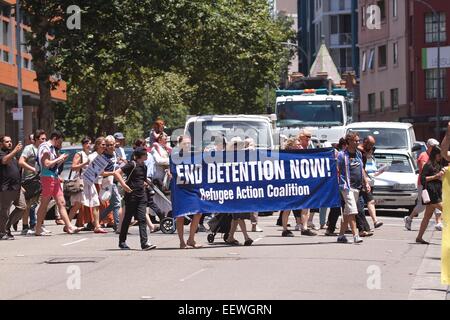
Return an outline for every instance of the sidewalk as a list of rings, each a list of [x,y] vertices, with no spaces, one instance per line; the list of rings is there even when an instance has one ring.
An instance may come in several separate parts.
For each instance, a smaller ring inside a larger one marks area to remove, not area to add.
[[[430,244],[427,249],[422,262],[419,268],[409,294],[408,300],[450,300],[450,294],[447,295],[447,286],[441,284],[441,247],[442,233],[434,230],[431,237]]]

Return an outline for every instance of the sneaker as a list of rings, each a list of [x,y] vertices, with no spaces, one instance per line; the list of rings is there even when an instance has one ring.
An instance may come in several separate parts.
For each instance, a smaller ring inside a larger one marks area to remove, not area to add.
[[[28,229],[26,235],[24,236],[34,236],[35,235],[35,231],[31,229]]]
[[[405,227],[408,231],[412,231],[411,230],[412,219],[408,216],[405,216],[404,219]]]
[[[22,229],[21,234],[22,235],[27,235],[27,234],[29,230],[30,229]]]
[[[435,225],[435,230],[440,231],[442,231],[443,227],[442,223],[441,222]]]
[[[309,229],[305,229],[307,230],[302,230],[301,233],[301,235],[311,236],[315,236],[318,234],[313,231]]]
[[[376,229],[382,226],[383,224],[384,223],[380,221],[376,221],[374,224],[374,228]]]
[[[346,236],[345,235],[341,235],[343,236],[339,236],[337,239],[337,242],[340,243],[348,243],[348,240]]]
[[[44,225],[42,225],[42,231],[48,234],[49,234],[53,232],[51,231],[47,229],[46,229]]]
[[[5,240],[15,240],[15,238],[12,234],[10,230],[8,230],[6,234],[7,239]]]
[[[358,236],[354,236],[354,244],[362,243],[364,241]]]
[[[0,240],[15,240],[14,236],[11,236],[13,235],[6,233],[8,234],[0,235]]]
[[[130,248],[124,241],[123,243],[119,243],[119,248],[123,250],[130,250]]]
[[[156,248],[156,245],[148,244],[147,244],[143,246],[142,249],[144,251],[148,251]]]
[[[284,230],[282,233],[282,237],[294,237],[294,234],[289,230]]]
[[[263,230],[257,225],[256,224],[252,224],[252,228],[251,232],[263,232]]]
[[[295,227],[295,231],[301,231],[302,229],[302,225],[301,224],[297,224]]]

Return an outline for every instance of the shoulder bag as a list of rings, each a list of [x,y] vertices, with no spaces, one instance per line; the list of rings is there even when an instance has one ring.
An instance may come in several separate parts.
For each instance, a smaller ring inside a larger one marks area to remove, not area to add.
[[[76,178],[72,179],[71,180],[72,170],[71,168],[68,179],[63,182],[63,187],[64,193],[66,193],[70,195],[74,195],[84,191],[84,182],[81,177],[81,171],[80,169],[80,173]],[[81,162],[83,162],[82,152],[81,154],[80,152]]]

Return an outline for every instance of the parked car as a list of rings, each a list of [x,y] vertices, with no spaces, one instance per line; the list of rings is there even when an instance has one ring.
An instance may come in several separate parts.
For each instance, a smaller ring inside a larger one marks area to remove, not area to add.
[[[376,204],[378,208],[406,208],[411,212],[415,206],[418,195],[417,185],[418,179],[418,170],[414,161],[410,153],[406,150],[383,150],[377,149],[375,152],[375,158],[378,168],[386,167],[385,171],[374,179],[373,193]]]

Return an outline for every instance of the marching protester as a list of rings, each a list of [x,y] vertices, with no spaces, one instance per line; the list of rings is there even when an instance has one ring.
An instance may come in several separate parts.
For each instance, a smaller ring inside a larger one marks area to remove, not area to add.
[[[187,249],[191,247],[196,249],[204,247],[201,245],[196,243],[195,238],[195,234],[197,231],[202,215],[201,212],[193,215],[191,220],[188,240],[186,242],[184,239],[184,225],[185,217],[181,216],[176,218],[176,227],[180,243],[180,249]],[[185,135],[178,138],[179,145],[178,148],[174,151],[174,155],[181,157],[185,156],[191,152],[191,137]]]
[[[56,150],[61,148],[64,137],[62,133],[58,131],[54,131],[50,136],[50,141],[41,144],[38,150],[37,163],[40,168],[40,179],[42,188],[41,201],[37,214],[37,220],[35,230],[35,236],[42,236],[50,234],[41,228],[46,215],[47,207],[51,199],[54,198],[61,217],[65,224],[65,232],[72,234],[80,231],[81,229],[74,227],[71,223],[68,216],[65,205],[65,201],[57,171],[59,165],[60,165],[66,161],[68,156],[67,154],[58,155]]]
[[[29,181],[36,178],[39,179],[39,175],[38,170],[36,164],[36,159],[39,146],[46,141],[46,134],[44,130],[38,129],[34,134],[32,138],[33,143],[26,146],[23,151],[19,159],[19,164],[23,170],[22,179],[22,185],[25,185]],[[25,197],[26,203],[26,209],[24,212],[22,220],[22,235],[27,235],[29,230],[33,230],[36,223],[36,215],[35,208],[39,202],[40,192],[28,200]],[[33,184],[35,186],[41,184]],[[30,220],[30,224],[28,224],[28,220]],[[58,221],[55,222],[58,224]]]
[[[436,209],[442,211],[442,179],[447,169],[448,168],[443,167],[441,162],[442,158],[441,154],[441,150],[438,146],[434,146],[429,155],[429,159],[423,168],[421,175],[421,183],[426,194],[422,196],[422,200],[425,205],[425,212],[423,220],[422,220],[419,232],[416,238],[416,242],[422,244],[429,244],[427,241],[423,240],[423,236],[433,213]]]
[[[167,136],[165,133],[161,133],[156,140],[156,141],[152,146],[152,155],[155,161],[155,167],[154,180],[158,186],[164,191],[165,188],[164,183],[168,180],[167,174],[169,167],[169,163],[171,151],[171,148],[167,146]]]
[[[14,236],[12,235],[10,230],[11,226],[19,221],[22,217],[27,206],[23,192],[21,192],[21,176],[19,167],[16,156],[22,149],[22,145],[20,142],[13,148],[11,137],[7,136],[0,136],[1,149],[0,150],[0,240],[14,240]],[[15,208],[10,214],[11,205],[14,204]]]
[[[343,151],[339,151],[337,162],[339,173],[339,186],[345,205],[343,212],[343,220],[341,223],[340,233],[337,241],[341,243],[347,243],[348,241],[345,235],[347,225],[350,224],[351,229],[354,239],[354,243],[361,243],[362,241],[357,233],[356,222],[356,216],[358,213],[358,209],[357,202],[359,198],[359,194],[363,187],[366,187],[366,190],[370,191],[370,187],[363,172],[363,165],[361,152],[357,148],[360,141],[359,137],[357,133],[352,132],[346,135],[347,148]]]
[[[114,172],[114,176],[126,193],[124,198],[125,202],[125,214],[120,229],[119,244],[119,248],[123,250],[129,250],[130,248],[126,242],[129,228],[132,217],[135,215],[139,222],[139,229],[140,241],[142,250],[146,251],[156,248],[156,246],[148,242],[146,217],[147,195],[145,189],[147,177],[147,169],[145,163],[147,159],[147,151],[143,148],[137,148],[133,154],[133,160],[127,163],[126,165]],[[122,177],[123,173],[127,176],[126,181]]]
[[[373,178],[383,173],[384,171],[377,168],[376,162],[374,154],[376,141],[373,136],[370,135],[363,139],[363,144],[358,147],[359,151],[361,151],[363,158],[364,169],[369,179],[369,183],[372,188],[373,186]],[[384,224],[377,219],[375,204],[375,201],[373,197],[373,190],[369,191],[363,189],[361,195],[367,207],[369,214],[373,221],[374,227],[375,229],[380,227]]]
[[[422,200],[422,191],[425,189],[422,183],[421,176],[425,164],[429,161],[431,152],[433,148],[439,146],[439,142],[435,139],[431,138],[426,141],[427,150],[421,153],[417,159],[417,163],[419,171],[418,180],[418,194],[417,203],[410,215],[404,217],[405,227],[407,230],[411,231],[411,226],[414,218],[418,216],[420,212],[423,212],[424,206]],[[435,212],[436,225],[435,226],[436,230],[442,231],[441,215],[439,209],[436,209]]]
[[[122,132],[117,132],[112,136],[115,138],[116,142],[115,151],[116,151],[117,159],[119,166],[122,166],[126,164],[127,162],[126,155],[124,150],[125,142],[125,137]]]
[[[232,221],[228,237],[225,241],[227,244],[234,245],[240,245],[239,241],[234,238],[235,233],[237,229],[238,224],[244,236],[244,245],[249,246],[253,244],[253,240],[249,237],[244,219],[250,220],[250,213],[232,213]],[[233,151],[242,150],[244,147],[244,141],[239,137],[235,137],[230,140],[230,142],[227,146],[227,151]]]

